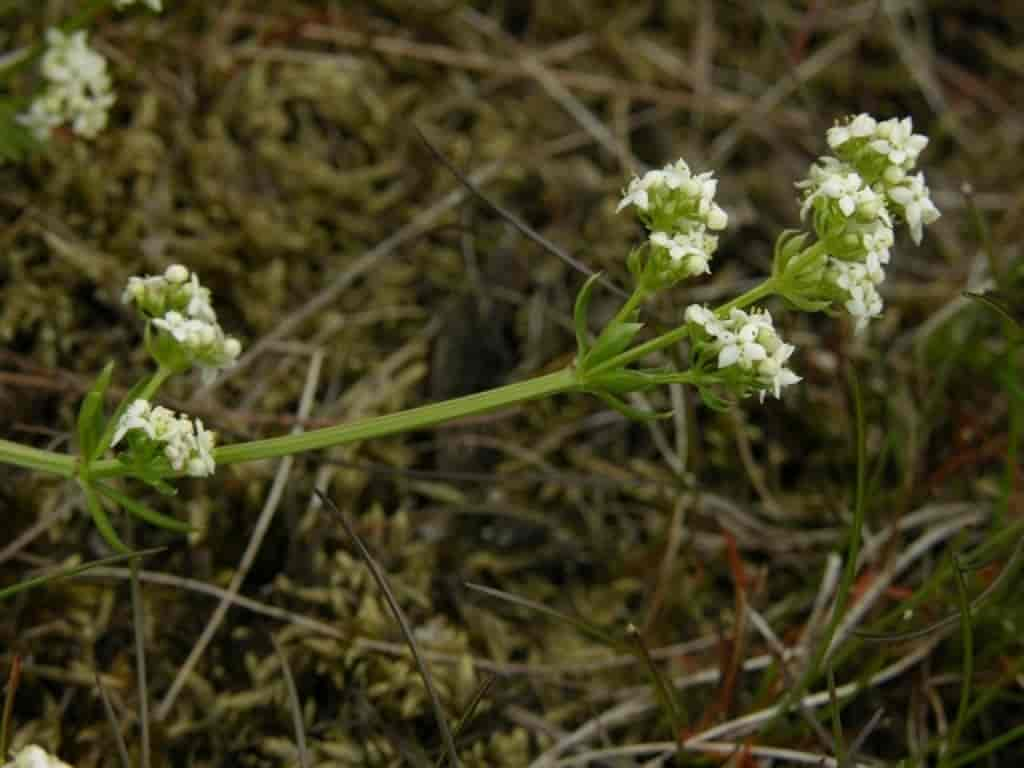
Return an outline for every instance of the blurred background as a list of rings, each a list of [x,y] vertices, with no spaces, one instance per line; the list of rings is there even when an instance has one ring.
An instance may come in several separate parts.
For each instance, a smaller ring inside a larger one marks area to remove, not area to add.
[[[986,566],[967,575],[972,597],[1005,574],[1020,511],[1017,452],[1022,398],[1010,321],[962,292],[997,290],[1003,307],[1019,311],[1024,13],[1017,2],[713,2],[230,1],[167,0],[163,14],[104,12],[93,25],[89,42],[108,59],[117,97],[109,128],[91,143],[60,131],[28,162],[0,166],[0,436],[43,447],[67,447],[79,400],[107,359],[116,359],[115,396],[149,370],[137,320],[120,301],[127,278],[183,262],[211,288],[222,325],[244,342],[242,363],[210,387],[186,376],[165,387],[163,403],[199,416],[228,442],[353,420],[500,385],[568,365],[575,353],[570,310],[585,273],[521,235],[494,207],[473,196],[434,156],[426,139],[485,194],[589,268],[629,286],[625,257],[643,234],[634,217],[614,210],[631,175],[684,157],[696,171],[714,170],[729,221],[709,276],[677,286],[648,307],[653,327],[670,326],[690,302],[724,302],[768,274],[776,235],[800,222],[794,184],[826,149],[825,130],[850,113],[909,117],[932,141],[920,161],[942,215],[919,247],[900,239],[883,290],[887,311],[860,337],[846,319],[774,309],[803,381],[783,398],[713,413],[683,388],[652,394],[648,404],[676,415],[656,424],[631,423],[590,396],[558,397],[443,427],[276,462],[231,467],[151,503],[197,527],[188,539],[137,527],[135,545],[166,547],[142,564],[148,691],[138,692],[127,570],[113,568],[18,596],[0,616],[0,665],[23,661],[11,726],[17,743],[43,742],[78,767],[112,765],[113,740],[94,676],[97,672],[138,755],[140,695],[149,702],[154,766],[299,765],[284,663],[293,675],[311,765],[431,766],[443,750],[424,686],[381,593],[343,530],[311,493],[318,487],[355,521],[413,625],[450,723],[469,713],[456,738],[461,759],[468,766],[681,764],[769,765],[764,748],[835,757],[859,737],[859,761],[938,760],[938,739],[956,719],[965,661],[960,623],[902,643],[850,643],[832,664],[837,684],[866,684],[848,704],[766,720],[754,734],[730,722],[778,703],[796,673],[777,657],[820,630],[846,545],[857,466],[849,369],[865,393],[869,485],[865,546],[854,594],[863,630],[922,590],[952,552],[995,541]],[[72,486],[8,467],[0,484],[0,579],[11,584],[38,568],[108,555]],[[1017,744],[991,742],[1019,725],[1022,603],[1012,597],[974,615],[973,703],[955,757],[983,748],[988,765],[1016,765]],[[28,45],[79,7],[79,2],[0,3],[0,48]],[[907,620],[883,629],[921,629],[957,610],[955,581],[947,578]],[[661,676],[682,679],[675,725],[652,693],[648,659]],[[719,747],[672,754],[674,733],[689,737],[724,723]],[[465,587],[468,580],[578,618],[588,627]],[[612,316],[620,299],[599,288],[592,310],[596,321]],[[237,573],[244,602],[214,614]],[[627,625],[638,627],[649,659],[624,637]],[[27,94],[37,81],[29,68],[12,85]],[[212,640],[189,660],[205,627]],[[884,686],[870,675],[897,665]]]

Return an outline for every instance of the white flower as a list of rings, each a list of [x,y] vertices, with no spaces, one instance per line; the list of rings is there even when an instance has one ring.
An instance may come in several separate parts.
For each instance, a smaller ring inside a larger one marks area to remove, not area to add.
[[[68,764],[36,745],[28,745],[19,751],[12,762],[5,764],[4,768],[72,768]]]
[[[848,262],[837,259],[830,259],[826,273],[829,281],[845,295],[843,306],[856,322],[856,332],[861,333],[867,326],[869,320],[880,315],[883,308],[883,302],[876,286],[884,280],[884,273],[880,267],[870,270],[868,265],[856,262]]]
[[[141,311],[152,317],[160,317],[171,311],[176,311],[189,317],[216,324],[216,314],[212,307],[210,290],[200,284],[196,273],[192,273],[183,265],[173,264],[166,269],[163,275],[141,277],[131,276],[121,299],[126,303],[135,303]]]
[[[176,284],[182,284],[189,280],[189,271],[184,265],[178,264],[172,264],[165,271],[164,277],[169,283]]]
[[[865,264],[871,272],[875,272],[891,261],[891,249],[895,238],[889,217],[875,219],[869,222],[851,221],[840,235],[832,244],[834,248],[833,252],[847,261],[859,261]],[[880,282],[881,278],[875,281]]]
[[[724,345],[719,352],[717,363],[719,368],[725,368],[732,365],[737,364],[746,369],[752,368],[754,363],[765,359],[767,355],[764,347],[754,341],[734,335],[730,342]]]
[[[211,476],[216,469],[213,454],[215,442],[215,433],[205,429],[202,421],[197,418],[194,422],[186,416],[179,416],[169,409],[159,406],[153,408],[148,401],[139,399],[131,403],[122,416],[117,426],[111,446],[116,446],[131,430],[140,430],[146,438],[162,445],[162,451],[174,471],[197,477]]]
[[[711,335],[717,335],[715,331],[720,324],[714,312],[706,307],[694,304],[687,307],[684,314],[685,320],[690,323],[693,323],[702,327]]]
[[[874,152],[887,158],[891,164],[908,169],[914,166],[920,153],[927,145],[929,140],[926,136],[913,133],[912,118],[906,117],[901,120],[894,118],[877,123],[874,133],[875,138],[868,143],[868,147]]]
[[[171,336],[184,350],[192,362],[203,367],[204,379],[208,380],[220,369],[232,365],[240,355],[241,345],[237,339],[226,336],[218,322],[211,301],[210,290],[200,284],[197,274],[178,264],[172,264],[161,275],[130,278],[122,297],[124,303],[133,303],[157,328]]]
[[[226,337],[218,323],[206,320],[188,317],[177,311],[171,310],[163,316],[152,320],[154,326],[166,332],[176,340],[187,353],[193,362],[206,368],[215,369],[224,368],[233,365],[241,350],[241,346],[237,339]]]
[[[648,172],[642,177],[634,178],[630,183],[625,194],[617,207],[617,213],[631,205],[645,212],[649,206],[649,190],[653,187],[663,184],[665,180],[663,171],[652,170]]]
[[[872,116],[863,113],[858,115],[845,125],[837,125],[827,131],[827,139],[830,147],[836,149],[851,139],[864,138],[873,134],[878,123]]]
[[[781,390],[786,387],[798,382],[802,379],[785,365],[795,349],[793,345],[780,343],[772,354],[760,362],[757,366],[757,372],[764,386],[759,395],[761,403],[769,390],[777,399],[781,397]]]
[[[188,303],[186,309],[187,314],[192,317],[214,323],[216,322],[216,315],[212,307],[210,291],[199,283],[197,274],[193,272],[190,281],[184,288],[185,292],[188,297]]]
[[[684,160],[680,159],[659,170],[652,170],[632,180],[618,206],[617,211],[633,205],[641,213],[641,217],[652,229],[673,234],[679,232],[684,233],[697,226],[717,231],[726,228],[729,219],[724,210],[714,202],[718,184],[710,171],[694,175]]]
[[[193,455],[189,457],[186,471],[187,475],[200,477],[214,475],[215,463],[212,453],[214,449],[215,433],[205,429],[201,420],[196,418],[195,425],[195,444],[197,449]]]
[[[807,190],[801,210],[801,219],[805,217],[818,200],[834,203],[842,217],[849,219],[856,214],[867,219],[877,216],[884,208],[884,202],[864,181],[860,174],[851,166],[831,157],[823,157],[811,167],[808,179],[798,182],[796,187]]]
[[[843,124],[836,125],[827,132],[829,146],[843,159],[859,167],[865,162],[873,165],[877,174],[878,170],[877,160],[881,160],[887,167],[882,170],[883,175],[894,168],[906,171],[912,169],[929,140],[926,136],[913,133],[912,119],[908,117],[901,119],[894,118],[879,121],[867,114],[860,114]],[[877,177],[872,174],[872,181]]]
[[[686,233],[681,233],[671,236],[663,232],[653,232],[648,240],[654,248],[662,250],[669,257],[664,269],[671,274],[673,279],[697,275],[710,272],[709,262],[717,243],[717,238],[705,234],[702,227]]]
[[[86,138],[93,138],[107,125],[107,115],[115,100],[105,58],[88,46],[86,33],[80,30],[67,35],[57,28],[50,28],[46,35],[48,47],[40,62],[40,71],[48,82],[42,94],[33,101],[28,112],[18,116],[18,120],[32,130],[37,139],[45,141],[54,127],[68,123],[76,134]]]
[[[143,4],[145,5],[153,11],[158,13],[162,11],[162,0],[142,0]],[[122,10],[134,4],[138,0],[114,0],[114,5],[118,10]]]
[[[930,191],[925,182],[923,173],[919,173],[904,180],[902,185],[893,187],[888,190],[888,197],[901,211],[910,231],[915,244],[920,244],[923,234],[922,230],[924,225],[930,224],[939,218],[941,214],[930,198]]]
[[[111,443],[112,446],[116,446],[130,429],[142,429],[151,439],[154,435],[149,421],[150,407],[148,402],[142,399],[133,401],[123,413],[119,421]]]

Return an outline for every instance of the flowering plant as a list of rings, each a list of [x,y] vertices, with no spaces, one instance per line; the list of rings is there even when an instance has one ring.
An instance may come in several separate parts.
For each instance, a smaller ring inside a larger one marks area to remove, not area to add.
[[[634,281],[633,292],[599,333],[591,334],[588,307],[601,275],[593,275],[580,290],[573,310],[578,351],[574,363],[560,371],[488,391],[397,413],[303,433],[216,447],[214,434],[200,422],[151,402],[166,379],[197,367],[207,381],[239,358],[242,343],[222,330],[209,291],[187,267],[172,264],[162,274],[130,278],[122,297],[145,320],[144,342],[158,369],[137,384],[107,419],[103,406],[113,367],[108,364],[83,402],[78,415],[78,456],[69,457],[0,440],[0,460],[78,479],[97,527],[115,548],[125,550],[108,517],[106,506],[120,507],[149,522],[176,530],[188,530],[177,520],[161,515],[110,483],[113,478],[133,478],[171,495],[179,476],[209,477],[217,466],[292,454],[406,431],[556,393],[589,392],[635,419],[659,416],[628,406],[623,396],[672,382],[694,385],[706,404],[719,409],[750,395],[781,397],[784,390],[802,380],[790,366],[796,349],[780,337],[771,313],[760,302],[775,294],[804,311],[846,309],[861,332],[883,307],[878,292],[895,238],[894,224],[904,222],[917,243],[924,227],[939,217],[920,173],[909,175],[928,139],[913,133],[910,119],[880,121],[863,114],[836,125],[827,136],[835,155],[813,163],[808,178],[796,184],[802,196],[801,218],[810,219],[811,231],[788,230],[778,237],[772,274],[756,287],[718,307],[687,306],[679,326],[641,342],[641,310],[646,300],[685,279],[707,273],[729,216],[715,200],[718,184],[711,172],[694,173],[683,160],[631,180],[617,209],[633,209],[648,232],[645,241],[628,255],[627,264]],[[683,342],[688,346],[690,364],[685,370],[642,364],[654,354]]]

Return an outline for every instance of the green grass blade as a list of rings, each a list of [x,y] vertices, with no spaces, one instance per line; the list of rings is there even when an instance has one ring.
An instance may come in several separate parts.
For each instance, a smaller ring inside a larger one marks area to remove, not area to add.
[[[112,565],[128,560],[146,557],[164,550],[162,547],[136,550],[93,561],[31,578],[0,590],[0,600],[6,599],[21,592],[59,580],[70,578],[95,568]]]

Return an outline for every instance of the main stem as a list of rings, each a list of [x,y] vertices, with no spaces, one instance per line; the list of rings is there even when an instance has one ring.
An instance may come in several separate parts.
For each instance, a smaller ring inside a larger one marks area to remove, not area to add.
[[[479,414],[517,403],[579,389],[573,369],[567,368],[556,372],[475,394],[386,415],[306,432],[218,447],[213,454],[218,466],[272,458],[322,449],[428,427],[455,419]],[[112,460],[94,462],[91,474],[97,478],[119,474],[119,464]]]
[[[0,462],[70,478],[74,476],[76,468],[76,460],[74,456],[38,449],[0,438]]]

